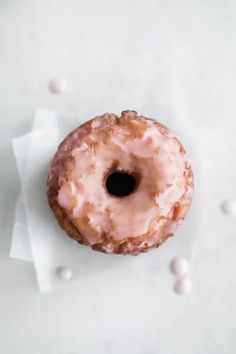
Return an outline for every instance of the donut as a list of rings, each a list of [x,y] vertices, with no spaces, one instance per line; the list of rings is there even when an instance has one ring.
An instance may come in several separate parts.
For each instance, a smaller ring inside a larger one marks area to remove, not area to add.
[[[88,121],[71,132],[59,146],[50,166],[47,183],[47,193],[50,207],[63,230],[73,239],[81,244],[90,246],[94,250],[106,253],[125,254],[137,254],[159,246],[173,234],[178,226],[182,223],[190,207],[193,191],[193,176],[191,167],[182,144],[170,130],[162,124],[153,119],[145,117],[134,111],[127,110],[122,112],[120,117],[114,114],[107,113]]]

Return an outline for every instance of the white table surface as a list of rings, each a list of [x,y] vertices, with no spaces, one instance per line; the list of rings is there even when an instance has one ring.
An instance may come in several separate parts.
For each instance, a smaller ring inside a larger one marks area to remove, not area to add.
[[[26,0],[1,0],[0,5],[0,115],[1,129],[0,152],[1,165],[0,174],[0,223],[1,227],[0,248],[0,354],[75,354],[121,353],[202,354],[232,354],[236,352],[236,216],[224,216],[220,211],[219,205],[224,198],[236,198],[235,134],[236,130],[236,108],[235,103],[236,81],[236,2],[227,0],[184,1],[140,0],[101,0],[75,1],[51,0],[34,1]],[[15,201],[19,192],[19,181],[11,146],[11,139],[28,131],[31,127],[33,115],[38,107],[88,118],[107,111],[118,113],[125,108],[133,108],[146,115],[161,117],[162,122],[178,117],[188,129],[196,131],[200,152],[202,144],[207,147],[206,154],[201,154],[206,173],[203,210],[203,221],[200,225],[191,276],[194,284],[192,293],[184,297],[177,296],[170,290],[159,288],[160,296],[169,306],[167,313],[162,312],[154,285],[133,280],[132,284],[111,281],[110,287],[103,284],[97,294],[93,293],[93,284],[86,288],[70,288],[44,295],[39,293],[32,264],[8,258],[9,253]],[[67,79],[69,87],[68,92],[60,96],[52,95],[47,88],[48,81],[54,77]],[[126,296],[125,288],[133,286],[133,295],[140,304],[139,308],[132,306],[132,296]],[[163,331],[155,331],[156,320],[163,321]],[[111,295],[115,292],[120,294],[120,301],[113,303]]]

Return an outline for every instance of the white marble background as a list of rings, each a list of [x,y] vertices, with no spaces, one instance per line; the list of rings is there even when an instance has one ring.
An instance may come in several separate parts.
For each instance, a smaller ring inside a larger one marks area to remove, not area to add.
[[[235,134],[236,50],[236,2],[228,0],[182,0],[178,1],[162,0],[99,0],[78,1],[67,0],[0,0],[0,116],[1,128],[0,151],[1,164],[0,177],[0,223],[1,227],[0,248],[0,353],[7,354],[65,354],[131,353],[200,354],[232,354],[236,352],[236,257],[236,216],[225,216],[220,210],[220,202],[226,198],[236,198]],[[11,147],[11,139],[30,130],[34,113],[39,107],[86,118],[108,111],[119,112],[125,108],[133,108],[146,115],[157,116],[163,122],[167,122],[172,128],[197,133],[194,148],[198,150],[203,168],[203,220],[199,226],[195,256],[192,266],[193,292],[185,297],[178,297],[171,291],[173,280],[170,274],[167,280],[168,287],[158,287],[153,283],[137,276],[131,279],[111,279],[109,285],[103,276],[80,288],[70,287],[44,296],[38,292],[32,265],[28,263],[9,259],[14,206],[19,190],[19,180]],[[68,92],[61,96],[51,95],[46,86],[52,77],[64,77],[68,83]]]

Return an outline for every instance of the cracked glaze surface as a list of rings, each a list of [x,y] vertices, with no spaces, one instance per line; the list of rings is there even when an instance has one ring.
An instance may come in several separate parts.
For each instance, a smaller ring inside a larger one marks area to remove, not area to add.
[[[61,144],[52,162],[48,180],[48,192],[49,202],[60,224],[69,235],[80,243],[89,245],[94,249],[109,253],[131,253],[135,254],[153,247],[157,247],[166,239],[174,233],[178,225],[181,224],[190,206],[193,189],[193,180],[192,171],[183,146],[171,132],[163,125],[153,120],[140,116],[135,111],[123,111],[120,118],[113,114],[106,114],[95,118],[73,131]],[[110,170],[123,171],[139,175],[139,181],[136,191],[125,197],[115,197],[108,194],[105,187],[105,177]]]

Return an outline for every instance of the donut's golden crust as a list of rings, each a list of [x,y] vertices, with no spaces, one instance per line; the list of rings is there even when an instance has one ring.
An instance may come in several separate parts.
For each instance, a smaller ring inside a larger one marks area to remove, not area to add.
[[[131,124],[138,138],[142,129],[146,129],[144,120],[142,120],[142,125],[137,129],[133,120],[129,120],[129,114],[138,118],[137,113],[133,111],[123,111],[120,118],[113,114],[106,114],[100,117],[95,117],[70,133],[59,146],[57,151],[52,161],[47,181],[48,189],[47,193],[50,206],[61,227],[71,238],[84,245],[89,245],[86,235],[81,233],[66,210],[59,203],[57,198],[60,187],[60,179],[64,174],[65,167],[71,157],[72,150],[79,146],[82,139],[88,137],[93,130],[92,123],[97,118],[105,119],[112,125],[127,124]],[[127,237],[121,240],[115,240],[107,237],[107,233],[103,232],[97,238],[97,243],[90,245],[92,249],[106,253],[127,254],[137,254],[141,252],[146,252],[149,248],[158,247],[167,239],[174,234],[167,229],[163,231],[160,237],[149,243],[149,237],[146,233],[143,237]],[[176,204],[170,217],[174,222],[181,224],[190,206],[191,200],[191,195],[187,199],[185,194]],[[188,165],[185,172],[186,184],[193,190],[193,176],[191,166]],[[160,132],[164,135],[169,133],[169,129],[160,123],[152,120]],[[185,153],[183,146],[175,137],[178,143],[180,150]],[[161,217],[157,222],[166,222],[165,218]],[[87,225],[86,215],[82,221]],[[122,122],[122,118],[127,120]]]

